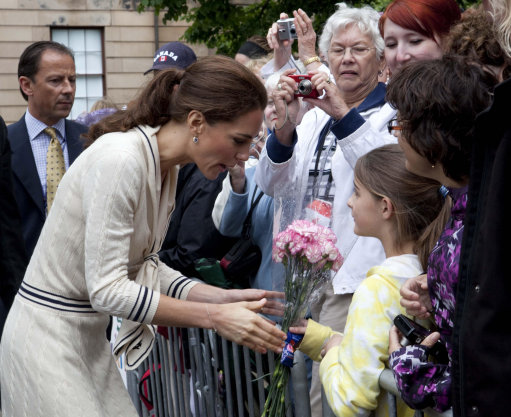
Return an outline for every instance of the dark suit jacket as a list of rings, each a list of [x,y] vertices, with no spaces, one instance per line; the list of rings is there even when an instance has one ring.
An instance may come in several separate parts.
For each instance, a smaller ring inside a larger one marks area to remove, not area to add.
[[[28,257],[31,257],[46,218],[44,197],[31,146],[25,121],[25,115],[19,121],[8,126],[8,135],[12,153],[11,165],[14,178],[14,192],[21,216],[23,232],[23,236]],[[88,127],[66,119],[65,123],[67,147],[70,165],[83,150],[83,144],[80,135],[87,131]]]
[[[0,116],[0,334],[6,316],[21,282],[28,262],[22,237],[20,216],[13,192],[11,165],[11,152],[7,136],[7,129],[2,118]]]

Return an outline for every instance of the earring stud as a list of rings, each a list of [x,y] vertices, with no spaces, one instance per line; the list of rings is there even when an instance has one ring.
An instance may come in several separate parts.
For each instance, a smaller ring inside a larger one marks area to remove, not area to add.
[[[194,136],[192,140],[196,145],[199,141],[199,138],[196,136]]]

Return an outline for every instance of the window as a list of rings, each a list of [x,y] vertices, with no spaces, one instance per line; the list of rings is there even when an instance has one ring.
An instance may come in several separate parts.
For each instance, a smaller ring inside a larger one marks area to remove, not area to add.
[[[74,52],[77,78],[76,83],[76,92],[74,104],[68,119],[76,119],[79,114],[90,111],[91,106],[98,100],[104,96],[103,40],[102,35],[102,29],[70,29],[52,28],[52,40],[63,44],[67,46]]]

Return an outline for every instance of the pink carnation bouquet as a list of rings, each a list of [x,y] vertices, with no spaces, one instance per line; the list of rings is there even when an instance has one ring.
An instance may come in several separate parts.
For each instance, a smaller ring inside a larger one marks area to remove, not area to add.
[[[282,324],[282,331],[288,332],[289,327],[305,316],[312,297],[316,294],[318,289],[331,278],[331,271],[337,272],[344,261],[335,244],[337,239],[332,231],[328,228],[306,220],[296,220],[274,238],[273,247],[273,261],[282,262],[285,268],[285,274],[284,289],[286,302]],[[262,416],[273,417],[282,417],[286,415],[285,395],[290,374],[294,348],[299,342],[292,334],[288,333],[288,343],[273,373],[269,390]]]

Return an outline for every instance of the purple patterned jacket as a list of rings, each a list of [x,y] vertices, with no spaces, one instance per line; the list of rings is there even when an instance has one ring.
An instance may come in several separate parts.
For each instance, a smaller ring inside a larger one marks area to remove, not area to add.
[[[429,257],[427,275],[429,292],[433,309],[433,317],[441,337],[441,342],[446,346],[449,357],[449,364],[439,364],[428,361],[428,349],[421,345],[412,345],[404,347],[392,353],[389,359],[390,366],[393,370],[397,386],[404,401],[412,408],[419,409],[430,407],[438,411],[443,411],[451,407],[451,371],[452,343],[451,339],[455,307],[455,299],[458,280],[459,260],[461,248],[468,187],[448,190],[453,200],[450,219]]]

